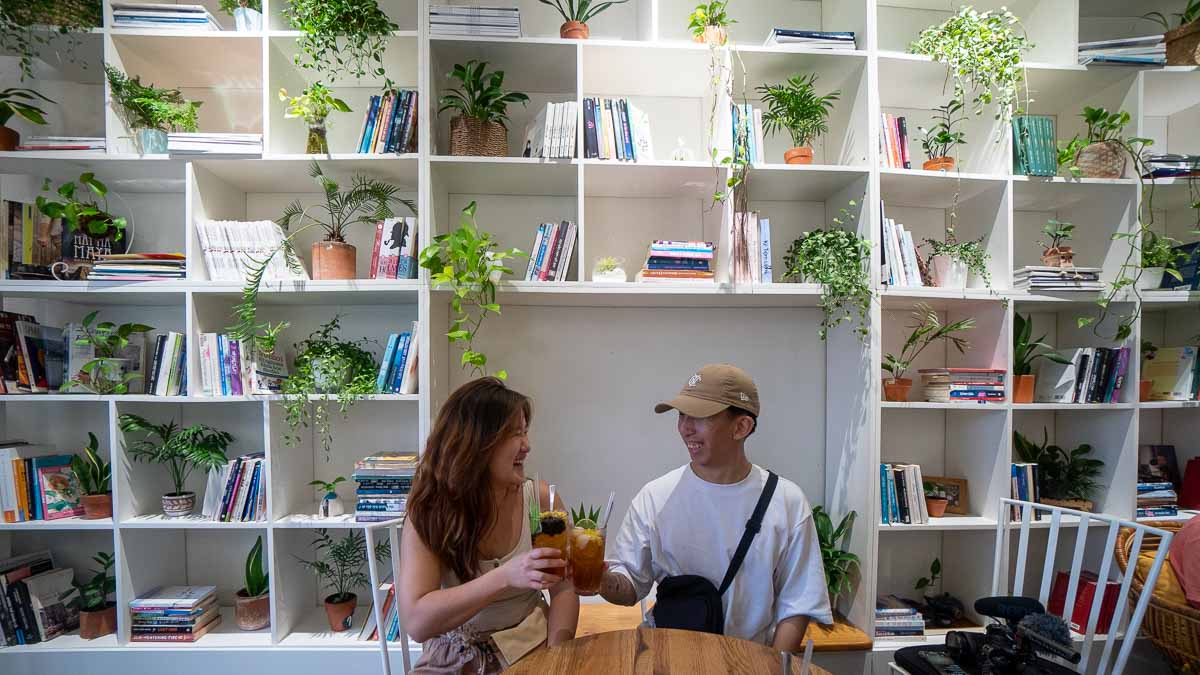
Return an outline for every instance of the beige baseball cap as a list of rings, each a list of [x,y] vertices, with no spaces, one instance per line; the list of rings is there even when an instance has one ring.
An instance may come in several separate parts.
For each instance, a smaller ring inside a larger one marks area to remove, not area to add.
[[[729,364],[709,364],[692,375],[676,397],[669,401],[655,405],[655,412],[660,414],[673,409],[692,417],[705,418],[716,414],[732,406],[746,411],[757,417],[759,413],[759,399],[757,389],[751,377],[744,370]]]

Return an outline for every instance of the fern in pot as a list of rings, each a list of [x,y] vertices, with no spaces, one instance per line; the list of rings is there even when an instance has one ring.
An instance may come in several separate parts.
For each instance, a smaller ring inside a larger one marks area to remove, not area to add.
[[[780,84],[761,85],[756,89],[762,95],[761,100],[767,107],[762,116],[764,133],[772,134],[785,131],[790,135],[793,147],[783,153],[786,164],[813,164],[812,141],[828,131],[828,118],[834,103],[840,96],[840,90],[819,96],[815,91],[816,73],[807,76],[797,75]]]
[[[586,39],[591,35],[587,22],[613,5],[625,3],[629,0],[610,0],[606,1],[588,0],[538,0],[543,4],[553,7],[558,11],[564,22],[560,27],[560,39]]]
[[[186,100],[178,88],[161,88],[142,84],[138,76],[130,77],[120,70],[105,63],[105,70],[113,100],[120,109],[127,125],[135,131],[139,152],[146,154],[164,154],[168,152],[168,131],[196,132],[198,127],[198,109],[201,103]]]
[[[449,110],[457,113],[450,121],[450,136],[451,154],[457,156],[508,156],[507,124],[509,119],[507,112],[508,106],[515,103],[527,104],[529,97],[524,93],[508,91],[504,88],[505,72],[497,69],[487,73],[488,62],[471,59],[464,64],[456,64],[447,76],[459,81],[460,86],[450,90],[440,98],[439,114]]]

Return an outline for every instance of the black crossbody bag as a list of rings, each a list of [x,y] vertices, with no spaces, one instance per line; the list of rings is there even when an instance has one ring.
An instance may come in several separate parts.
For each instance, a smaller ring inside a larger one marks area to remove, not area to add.
[[[690,630],[721,635],[724,631],[723,594],[731,584],[744,560],[752,541],[761,528],[762,520],[777,485],[778,477],[775,473],[768,471],[768,478],[723,579],[719,589],[707,578],[697,575],[683,575],[666,577],[658,584],[657,597],[652,613],[656,627]]]

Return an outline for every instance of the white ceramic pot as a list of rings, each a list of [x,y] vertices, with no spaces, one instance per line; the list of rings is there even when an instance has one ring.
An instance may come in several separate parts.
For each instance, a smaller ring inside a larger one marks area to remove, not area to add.
[[[320,502],[319,513],[320,517],[325,518],[340,516],[345,514],[345,508],[341,500],[335,496],[331,498],[327,496]]]
[[[1136,289],[1140,291],[1151,290],[1157,289],[1161,287],[1165,271],[1165,267],[1148,267],[1142,269],[1140,275],[1135,284]]]
[[[245,7],[239,7],[234,9],[235,25],[237,32],[259,32],[262,28],[262,14],[256,10]]]
[[[944,255],[934,256],[933,263],[936,285],[941,288],[960,289],[966,288],[968,273],[967,265],[960,260],[954,259]]]

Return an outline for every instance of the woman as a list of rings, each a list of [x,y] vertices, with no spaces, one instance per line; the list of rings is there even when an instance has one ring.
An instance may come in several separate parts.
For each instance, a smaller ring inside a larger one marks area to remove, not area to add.
[[[532,549],[529,516],[532,500],[538,499],[541,511],[549,507],[547,485],[534,486],[525,476],[524,463],[530,451],[527,432],[532,409],[528,398],[506,387],[498,378],[485,377],[461,386],[444,403],[428,439],[407,505],[407,523],[403,530],[399,609],[409,635],[424,643],[422,656],[412,671],[420,675],[499,672],[543,643],[554,645],[575,637],[579,605],[559,550],[550,548]],[[550,603],[547,609],[542,590],[550,589]]]

